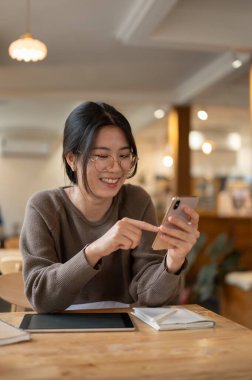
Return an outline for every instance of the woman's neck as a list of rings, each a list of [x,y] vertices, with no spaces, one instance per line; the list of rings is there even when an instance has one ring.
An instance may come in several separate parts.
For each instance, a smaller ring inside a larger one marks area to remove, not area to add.
[[[93,222],[101,220],[111,206],[113,199],[111,198],[106,199],[102,198],[98,198],[92,195],[87,193],[83,194],[78,186],[73,186],[65,189],[66,192],[70,200],[79,211],[84,215],[86,219]]]

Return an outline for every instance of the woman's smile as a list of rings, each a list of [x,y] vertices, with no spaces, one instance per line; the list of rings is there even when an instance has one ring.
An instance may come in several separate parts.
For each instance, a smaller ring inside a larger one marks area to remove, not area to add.
[[[117,184],[120,179],[121,178],[101,178],[101,181],[109,184]]]

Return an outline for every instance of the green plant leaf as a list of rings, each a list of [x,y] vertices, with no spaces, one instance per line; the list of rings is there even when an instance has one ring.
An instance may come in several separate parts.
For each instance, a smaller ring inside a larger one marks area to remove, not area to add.
[[[219,268],[219,275],[220,279],[223,279],[226,275],[228,273],[234,271],[238,271],[242,270],[241,266],[240,265],[240,259],[241,255],[239,251],[238,250],[234,250],[229,253],[229,254],[225,256],[222,262],[220,263]]]
[[[217,263],[211,263],[208,265],[204,265],[200,270],[198,273],[196,281],[194,288],[194,292],[199,301],[204,301],[210,298],[215,292],[216,283],[216,279],[218,274],[218,268]]]
[[[188,265],[186,269],[187,273],[188,272],[194,263],[196,259],[197,258],[200,251],[205,243],[207,238],[206,234],[201,234],[199,238],[192,248],[188,255],[187,254]]]
[[[227,234],[223,233],[219,235],[207,246],[207,247],[205,251],[205,255],[212,257],[213,259],[216,258],[216,259],[223,255],[224,255],[229,252],[232,248],[233,246],[233,242],[229,237]]]

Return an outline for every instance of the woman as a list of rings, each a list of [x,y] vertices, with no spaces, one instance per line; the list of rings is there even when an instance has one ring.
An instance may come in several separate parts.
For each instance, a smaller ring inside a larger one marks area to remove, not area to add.
[[[114,108],[104,103],[87,102],[74,109],[66,120],[63,143],[63,159],[66,172],[72,184],[71,186],[40,192],[32,196],[27,205],[20,243],[23,256],[25,288],[27,297],[37,312],[52,312],[61,311],[74,304],[104,301],[113,301],[151,306],[158,306],[173,302],[181,289],[181,274],[187,255],[199,236],[197,229],[199,218],[197,212],[187,207],[184,211],[190,216],[191,224],[174,218],[171,222],[178,226],[179,230],[156,225],[155,210],[150,197],[142,188],[128,184],[124,185],[126,179],[131,177],[136,173],[138,160],[136,147],[129,123],[123,115]],[[174,246],[166,252],[160,251],[154,252],[151,247],[155,234],[160,229],[168,246]]]

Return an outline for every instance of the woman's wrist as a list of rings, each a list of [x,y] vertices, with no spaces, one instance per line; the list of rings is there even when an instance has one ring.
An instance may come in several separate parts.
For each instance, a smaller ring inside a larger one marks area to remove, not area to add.
[[[92,267],[96,267],[95,266],[102,257],[92,246],[92,244],[89,245],[89,244],[84,247],[83,252],[90,266],[91,265]]]
[[[174,274],[178,272],[179,272],[183,265],[185,261],[185,258],[181,258],[174,260],[169,253],[169,251],[167,251],[166,258],[166,268],[169,273],[173,273]]]

